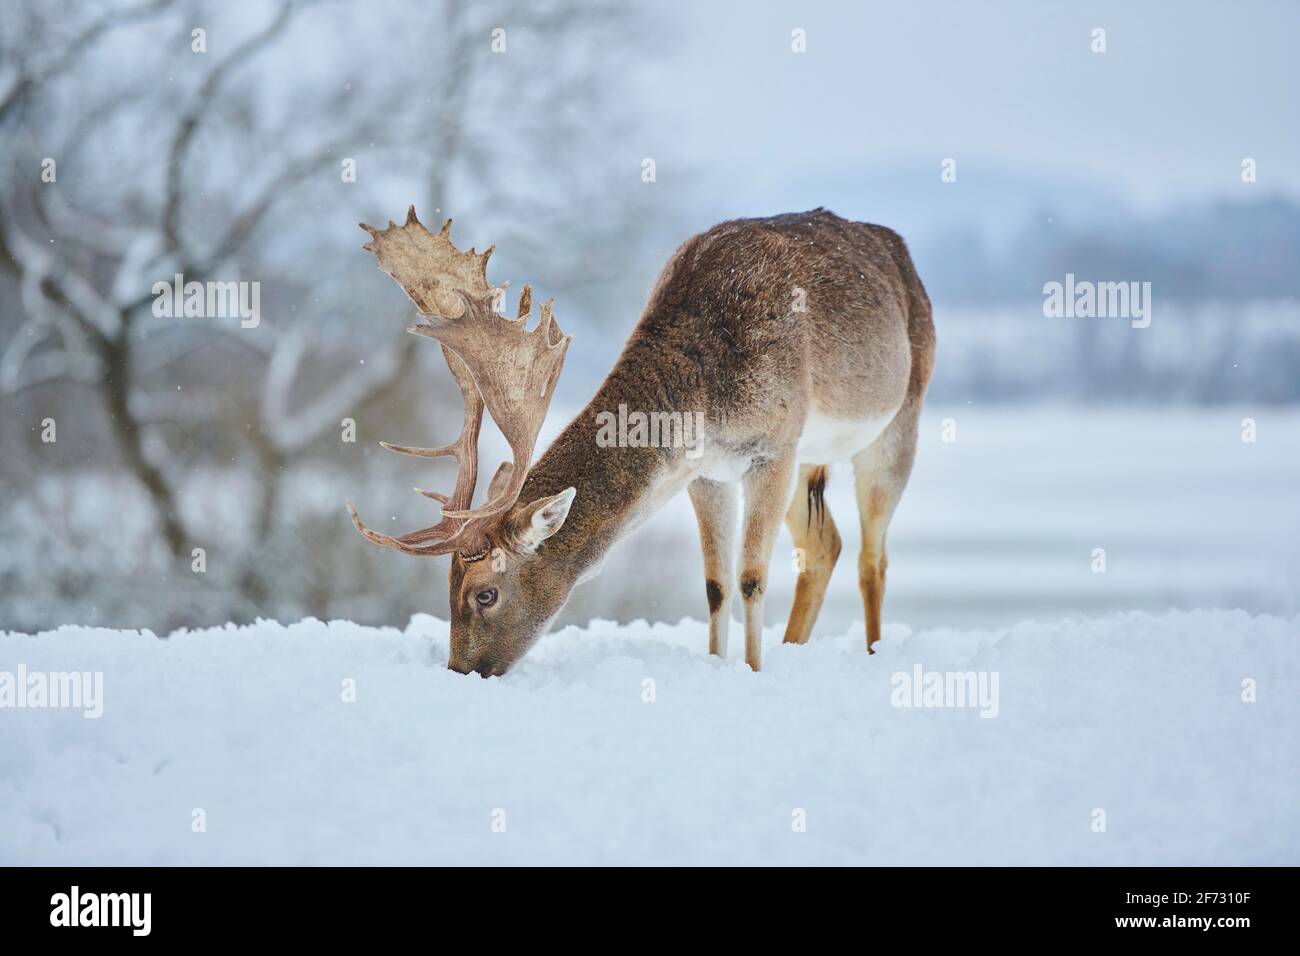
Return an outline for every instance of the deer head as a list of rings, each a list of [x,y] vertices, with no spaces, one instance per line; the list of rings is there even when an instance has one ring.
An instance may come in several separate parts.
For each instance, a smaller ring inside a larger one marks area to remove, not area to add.
[[[379,267],[401,285],[418,309],[422,319],[406,331],[436,339],[465,401],[465,418],[458,438],[449,445],[431,449],[380,443],[393,452],[425,458],[454,457],[459,467],[452,494],[415,490],[442,505],[441,519],[430,527],[393,537],[365,526],[350,500],[346,503],[356,529],[375,544],[415,556],[452,555],[448,594],[451,608],[451,648],[449,667],[462,673],[501,674],[520,658],[543,632],[567,595],[550,593],[537,565],[539,545],[562,527],[576,492],[573,488],[523,504],[518,501],[571,337],[563,335],[554,319],[552,300],[541,306],[539,323],[530,330],[531,288],[524,286],[514,321],[497,314],[492,307],[506,288],[489,286],[485,272],[493,247],[480,254],[458,250],[449,239],[450,218],[435,236],[420,223],[412,206],[403,225],[390,224],[382,231],[360,224],[373,239],[363,247],[375,254]],[[477,479],[477,442],[485,407],[509,444],[513,460],[500,465],[482,505],[471,507]]]

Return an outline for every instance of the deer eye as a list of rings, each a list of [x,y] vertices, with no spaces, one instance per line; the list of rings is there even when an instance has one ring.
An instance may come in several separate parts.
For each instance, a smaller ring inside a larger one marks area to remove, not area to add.
[[[496,603],[499,594],[495,588],[487,588],[477,592],[475,598],[478,606],[484,608],[489,607]]]

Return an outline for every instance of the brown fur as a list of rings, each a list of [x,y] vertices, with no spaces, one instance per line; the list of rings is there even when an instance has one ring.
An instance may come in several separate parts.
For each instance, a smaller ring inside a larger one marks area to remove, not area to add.
[[[808,639],[823,601],[831,573],[841,551],[841,539],[823,498],[827,474],[825,466],[804,466],[801,470],[799,487],[795,490],[786,519],[786,525],[804,561],[797,580],[793,604],[784,638],[784,643],[805,643]]]
[[[854,458],[860,493],[881,505],[863,510],[865,568],[862,579],[869,637],[878,637],[884,566],[884,529],[905,484],[915,446],[917,416],[933,363],[934,335],[928,300],[901,238],[884,227],[846,221],[820,208],[811,212],[723,223],[686,242],[668,262],[622,354],[596,394],[530,470],[516,506],[488,531],[493,545],[506,555],[505,570],[453,556],[450,583],[453,669],[501,674],[541,635],[581,576],[595,567],[614,541],[680,488],[689,485],[701,526],[710,612],[710,650],[725,654],[735,493],[729,482],[708,478],[702,470],[715,461],[745,462],[746,509],[738,580],[746,608],[746,659],[758,669],[763,590],[773,542],[786,508],[803,528],[790,531],[817,553],[818,572],[798,589],[788,639],[807,640],[840,542],[822,499],[826,469],[806,470],[791,499],[798,440],[811,413],[841,421],[896,415],[878,439]],[[598,447],[598,413],[616,411],[621,403],[640,410],[704,412],[707,453],[693,463],[681,448]],[[513,544],[531,503],[575,487],[575,500],[541,554],[521,554]],[[500,590],[500,601],[486,612],[475,606],[474,594],[489,587]],[[795,311],[796,289],[803,289],[807,312]]]

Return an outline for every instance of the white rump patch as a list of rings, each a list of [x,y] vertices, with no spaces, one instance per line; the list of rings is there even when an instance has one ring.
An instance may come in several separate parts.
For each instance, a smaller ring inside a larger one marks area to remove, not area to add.
[[[798,461],[802,464],[825,464],[849,460],[860,451],[870,446],[883,432],[897,414],[897,409],[884,415],[851,420],[830,418],[814,411],[805,424],[798,445]]]

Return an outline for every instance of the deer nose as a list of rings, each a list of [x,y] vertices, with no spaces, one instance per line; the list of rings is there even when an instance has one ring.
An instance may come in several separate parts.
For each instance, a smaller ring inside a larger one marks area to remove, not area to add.
[[[485,656],[476,661],[469,658],[456,659],[453,655],[448,662],[448,668],[456,673],[463,674],[476,673],[482,677],[496,676],[503,671],[498,670],[495,663]]]

